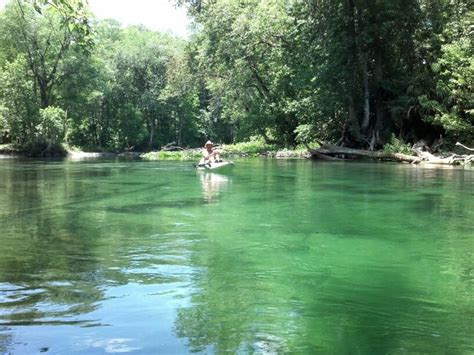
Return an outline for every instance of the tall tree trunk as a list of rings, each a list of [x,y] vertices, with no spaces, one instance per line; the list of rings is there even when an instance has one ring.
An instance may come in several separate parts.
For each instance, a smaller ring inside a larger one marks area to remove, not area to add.
[[[40,91],[41,108],[47,108],[49,105],[49,97],[48,93],[47,84],[42,81],[43,80],[38,80],[39,87]]]
[[[353,0],[347,0],[346,7],[347,5],[347,28],[349,40],[349,46],[348,61],[349,69],[351,72],[351,76],[349,104],[349,124],[348,126],[349,132],[354,138],[358,139],[360,135],[360,128],[357,116],[356,104],[357,96],[357,74],[356,70],[357,66],[357,49],[356,38],[355,15],[355,6]]]
[[[363,60],[362,64],[363,74],[364,98],[364,114],[362,123],[361,128],[362,133],[367,133],[370,121],[370,101],[369,84],[368,75],[367,54],[365,54]]]
[[[183,127],[181,115],[178,112],[177,133],[177,145],[180,146],[182,145],[182,131]]]
[[[374,61],[375,68],[374,72],[376,89],[375,96],[375,112],[376,118],[375,130],[378,134],[384,126],[384,117],[383,113],[384,109],[383,104],[383,94],[382,89],[383,71],[382,54],[381,56],[380,46],[376,45],[375,48],[375,63]]]
[[[155,120],[152,116],[149,121],[150,125],[150,136],[148,144],[149,150],[152,150],[153,146],[154,133],[155,129]]]

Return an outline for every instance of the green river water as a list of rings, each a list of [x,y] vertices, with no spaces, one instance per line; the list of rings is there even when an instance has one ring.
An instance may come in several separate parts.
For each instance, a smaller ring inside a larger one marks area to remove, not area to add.
[[[132,352],[142,354],[204,353],[393,354],[417,353],[474,354],[474,228],[474,172],[453,169],[432,169],[400,164],[356,163],[321,163],[309,161],[240,160],[229,174],[197,173],[190,162],[92,161],[30,161],[0,160],[0,353],[17,354],[95,354]]]

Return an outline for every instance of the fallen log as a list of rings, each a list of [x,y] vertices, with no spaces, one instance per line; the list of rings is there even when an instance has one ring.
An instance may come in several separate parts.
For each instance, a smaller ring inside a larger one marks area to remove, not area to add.
[[[167,145],[161,147],[161,151],[182,151],[185,149],[181,147],[180,146],[172,145],[167,144]]]
[[[333,161],[340,161],[345,160],[337,157],[335,157],[321,153],[314,150],[310,152],[311,156],[311,158],[316,159],[326,160]]]
[[[420,163],[445,165],[470,164],[474,159],[474,155],[459,155],[453,154],[446,157],[442,157],[436,156],[428,152],[419,150],[415,151],[416,155],[410,155],[399,153],[395,153],[383,151],[373,151],[343,147],[331,146],[327,146],[316,149],[310,149],[309,152],[312,159],[324,159],[324,157],[342,160],[338,157],[345,157],[355,158],[360,157],[381,160],[403,162],[408,162],[414,164]]]
[[[462,163],[467,164],[471,162],[474,156],[474,155],[462,155],[452,154],[446,157],[442,157],[436,156],[428,152],[422,151],[416,151],[417,155],[422,158],[424,163],[428,164],[451,165],[456,165]]]
[[[398,161],[401,162],[417,163],[421,161],[420,157],[414,156],[398,153],[394,153],[383,151],[373,151],[358,149],[343,147],[327,146],[316,149],[310,149],[310,153],[312,158],[317,158],[322,155],[329,156],[342,156],[363,157],[380,160]]]

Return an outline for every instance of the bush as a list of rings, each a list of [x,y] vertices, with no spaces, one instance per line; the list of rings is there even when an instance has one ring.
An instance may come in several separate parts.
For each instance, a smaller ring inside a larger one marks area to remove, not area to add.
[[[384,149],[384,151],[392,153],[412,154],[412,149],[410,145],[402,142],[402,141],[397,138],[396,138],[394,134],[392,134],[390,142],[385,144]]]
[[[258,136],[252,136],[248,142],[242,142],[229,145],[222,145],[221,149],[222,153],[243,153],[251,155],[256,155],[270,151],[275,151],[279,148],[275,145],[266,143],[262,137]]]
[[[305,145],[305,144],[309,144],[310,142],[314,140],[314,126],[310,124],[302,124],[304,125],[299,125],[294,131],[295,134],[296,132],[296,137],[295,139],[297,143]]]
[[[39,126],[38,124],[36,128],[38,137],[40,142],[47,142],[49,146],[59,144],[63,141],[65,134],[65,122],[66,116],[65,111],[58,107],[50,106],[44,109],[40,109],[40,116],[41,120]]]
[[[140,155],[140,158],[147,160],[198,160],[202,158],[202,155],[201,151],[157,151],[145,153]]]

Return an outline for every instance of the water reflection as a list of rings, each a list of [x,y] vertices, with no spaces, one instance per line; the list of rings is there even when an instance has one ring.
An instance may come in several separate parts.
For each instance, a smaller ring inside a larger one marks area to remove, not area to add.
[[[465,194],[472,194],[472,178],[459,171],[416,170],[410,167],[365,165],[318,167],[317,172],[310,170],[303,175],[281,170],[268,175],[247,177],[250,181],[245,191],[236,191],[241,184],[234,185],[234,209],[226,210],[227,204],[222,204],[220,216],[223,221],[232,220],[232,226],[224,222],[218,228],[207,228],[208,242],[200,244],[193,259],[203,272],[192,278],[199,292],[192,295],[189,307],[179,308],[176,323],[177,336],[187,339],[192,352],[271,353],[301,352],[306,353],[352,353],[433,352],[442,349],[473,348],[460,323],[472,330],[468,320],[472,302],[467,290],[472,287],[473,277],[466,268],[466,262],[472,255],[472,239],[458,237],[466,234],[465,223],[472,229],[473,211],[472,199],[464,199]],[[450,276],[464,281],[451,283]],[[440,209],[444,212],[432,214]]]
[[[221,193],[228,190],[230,186],[232,181],[231,177],[226,175],[204,171],[197,171],[200,181],[203,193],[203,197],[205,202],[210,203],[216,202]]]
[[[469,353],[474,346],[467,334],[472,333],[472,262],[473,178],[463,172],[418,170],[409,166],[291,163],[269,162],[235,172],[230,176],[206,172],[196,174],[187,164],[102,163],[98,164],[13,164],[0,167],[0,352],[14,352],[24,345],[25,353],[37,353],[42,349],[58,353],[105,351],[109,352],[184,353],[188,351],[254,353],[368,353],[435,352],[441,348],[453,353]]]
[[[116,315],[118,310],[128,309],[128,322],[135,318],[130,314],[131,304],[138,305],[136,313],[141,321],[141,308],[148,301],[150,314],[167,307],[175,296],[181,298],[187,284],[182,282],[192,270],[184,266],[186,258],[183,252],[196,233],[188,231],[187,223],[176,222],[176,211],[202,205],[198,190],[188,198],[170,196],[170,192],[182,186],[178,178],[170,179],[174,172],[157,176],[153,167],[141,166],[140,174],[130,172],[130,164],[90,163],[65,163],[49,162],[45,164],[8,162],[0,168],[0,297],[0,353],[15,349],[17,332],[33,344],[24,351],[35,353],[56,343],[60,344],[62,339],[37,340],[37,347],[32,335],[50,325],[83,327],[87,329],[120,323],[124,318]],[[90,348],[99,347],[109,350],[131,351],[136,349],[124,332],[123,336],[115,335],[83,345]],[[154,285],[151,292],[143,285]],[[22,332],[23,327],[37,329]],[[164,313],[172,312],[172,307]]]
[[[87,349],[101,349],[107,353],[128,353],[140,350],[142,348],[136,345],[138,345],[135,339],[127,338],[111,338],[107,339],[84,339],[84,343],[82,345]]]

